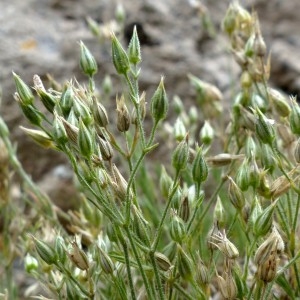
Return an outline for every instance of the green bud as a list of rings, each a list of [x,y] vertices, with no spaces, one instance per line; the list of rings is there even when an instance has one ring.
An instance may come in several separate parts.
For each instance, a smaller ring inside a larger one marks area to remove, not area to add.
[[[34,241],[36,249],[38,253],[42,260],[43,260],[49,265],[56,263],[57,259],[57,255],[52,247],[50,246],[46,243],[34,237],[32,237]]]
[[[251,134],[250,133],[247,137],[246,141],[245,150],[246,157],[249,158],[253,155],[255,155],[256,157],[258,150],[258,146],[255,142]]]
[[[193,267],[193,263],[192,261],[185,252],[180,245],[177,245],[178,251],[177,257],[178,271],[181,277],[184,279],[189,281],[192,280],[192,277],[194,273],[193,270],[192,265]]]
[[[231,177],[228,177],[229,180],[228,195],[232,204],[237,210],[241,210],[244,207],[245,203],[245,197],[243,192],[242,191],[233,180]]]
[[[184,108],[184,106],[182,102],[182,101],[178,95],[175,95],[173,98],[173,104],[172,102],[174,109],[175,113],[178,115],[179,115],[183,112]]]
[[[126,52],[118,40],[114,33],[112,33],[112,57],[115,68],[118,74],[121,74],[126,75],[130,68],[130,64],[129,59]]]
[[[80,43],[80,66],[83,72],[90,77],[97,73],[98,67],[97,69],[97,64],[95,59],[91,53],[81,40]]]
[[[178,145],[173,153],[172,160],[172,165],[177,172],[178,173],[182,170],[186,168],[189,156],[188,136],[188,134],[187,134],[184,140],[181,141]]]
[[[52,139],[48,134],[41,130],[38,130],[26,128],[22,126],[20,126],[21,131],[22,130],[29,136],[39,145],[45,148],[50,148],[54,146],[52,140]]]
[[[258,136],[262,143],[271,145],[272,146],[275,139],[275,132],[272,123],[272,121],[266,118],[259,108],[256,108],[257,119],[256,122],[255,126],[256,132]]]
[[[227,10],[224,18],[222,22],[222,29],[227,35],[231,36],[235,30],[238,24],[237,23],[237,19],[236,17],[237,13],[236,9],[233,4],[230,4]]]
[[[173,214],[170,225],[170,234],[173,240],[178,243],[181,244],[182,244],[186,234],[186,230],[185,225],[183,220],[173,212]]]
[[[17,74],[13,72],[13,75],[15,83],[17,94],[19,95],[20,101],[25,106],[33,104],[34,98],[33,94],[30,88],[26,84]]]
[[[151,113],[154,120],[157,123],[161,120],[165,119],[167,114],[168,108],[168,100],[163,81],[163,77],[162,77],[159,85],[151,99]]]
[[[254,46],[255,36],[253,33],[248,39],[245,45],[245,47],[244,52],[247,57],[253,57],[254,53]]]
[[[85,158],[90,159],[94,149],[93,137],[91,133],[85,125],[81,119],[80,119],[79,123],[79,127],[78,140],[77,140],[80,153],[85,157]]]
[[[115,17],[118,23],[123,24],[125,22],[126,16],[125,10],[123,5],[119,2],[116,7],[115,13]]]
[[[77,118],[82,120],[86,126],[87,126],[92,123],[93,118],[92,118],[90,110],[86,103],[75,97],[74,100],[73,106],[74,112]]]
[[[284,96],[278,91],[274,89],[270,88],[269,87],[268,92],[269,96],[271,100],[272,101],[276,111],[281,117],[287,117],[290,115],[291,109]]]
[[[252,95],[251,100],[251,107],[255,107],[259,108],[262,113],[265,113],[267,110],[268,105],[265,99],[267,98],[264,98],[260,95],[259,94],[254,92]]]
[[[24,259],[24,266],[27,273],[31,273],[32,271],[36,271],[38,268],[38,262],[34,257],[27,253]]]
[[[100,28],[98,23],[93,19],[90,17],[88,17],[86,18],[87,24],[91,32],[94,36],[98,37],[100,33]]]
[[[208,169],[207,164],[203,156],[202,152],[202,148],[198,148],[196,156],[192,165],[192,172],[193,180],[195,183],[199,183],[203,182],[207,179],[208,175]]]
[[[250,184],[250,176],[249,167],[249,163],[247,159],[245,159],[240,166],[237,171],[235,179],[237,185],[242,191],[246,191],[249,188]]]
[[[102,89],[104,94],[106,95],[110,95],[112,91],[112,84],[111,77],[109,75],[105,75],[105,76],[102,83]]]
[[[15,100],[17,101],[22,110],[24,115],[32,125],[40,126],[42,122],[42,115],[36,108],[33,104],[25,104],[25,103],[20,97],[18,93],[17,92],[14,96]]]
[[[9,135],[9,130],[6,124],[1,116],[0,117],[0,137],[3,138],[8,137]]]
[[[52,95],[46,91],[40,78],[38,75],[34,75],[33,77],[34,87],[37,93],[45,107],[50,113],[54,113],[53,112],[56,102],[56,98]]]
[[[184,124],[181,118],[179,117],[178,117],[175,122],[173,132],[174,130],[174,135],[176,140],[180,142],[181,141],[185,138],[187,132]]]
[[[105,274],[112,274],[115,268],[113,261],[111,259],[107,253],[100,247],[98,247],[100,258],[100,265]]]
[[[272,226],[273,222],[273,216],[275,208],[276,202],[274,202],[266,208],[256,219],[254,224],[253,225],[253,233],[257,236],[262,236],[268,233],[270,230]]]
[[[55,242],[55,251],[57,255],[59,261],[63,264],[65,264],[67,257],[66,251],[65,248],[65,243],[62,237],[61,236],[57,236]]]
[[[169,194],[170,189],[173,183],[173,181],[171,177],[168,174],[164,166],[161,166],[161,171],[159,183],[161,193],[163,197],[167,198]]]
[[[297,102],[295,97],[291,97],[292,107],[292,109],[289,118],[290,122],[290,126],[291,130],[294,134],[300,135],[300,108]]]
[[[141,61],[141,51],[140,44],[137,33],[136,26],[134,26],[132,38],[131,39],[128,48],[128,54],[129,60],[132,64],[136,65],[137,64]]]
[[[214,137],[214,130],[212,126],[210,125],[209,121],[205,121],[203,127],[201,128],[200,135],[201,142],[206,145],[210,145]]]
[[[53,132],[52,130],[52,132],[54,140],[57,144],[58,146],[62,144],[63,146],[67,141],[68,143],[68,136],[64,125],[62,121],[61,116],[60,118],[54,110]],[[77,137],[76,135],[76,139],[77,141]]]
[[[261,149],[261,155],[260,160],[261,158],[261,165],[272,174],[277,164],[276,159],[274,156],[273,150],[271,148],[268,144],[262,144]]]
[[[59,103],[62,111],[65,117],[67,117],[70,112],[71,109],[73,105],[74,93],[73,89],[71,85],[67,85],[69,86],[62,92],[61,98]]]

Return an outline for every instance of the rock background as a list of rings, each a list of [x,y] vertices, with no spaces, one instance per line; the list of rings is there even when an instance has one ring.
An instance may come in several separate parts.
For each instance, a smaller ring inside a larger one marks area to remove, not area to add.
[[[14,86],[11,71],[18,73],[28,84],[32,86],[32,75],[38,74],[44,79],[49,72],[59,83],[75,77],[80,81],[85,80],[78,66],[79,47],[78,41],[83,40],[98,60],[99,70],[96,80],[100,85],[105,74],[111,74],[115,85],[119,84],[110,57],[110,46],[108,42],[101,46],[96,38],[92,36],[85,20],[88,15],[101,24],[113,19],[117,1],[105,0],[25,0],[2,0],[0,4],[0,19],[1,23],[0,36],[0,82],[3,94],[1,112],[12,131],[12,139],[18,143],[18,153],[26,169],[36,180],[40,180],[55,166],[64,162],[63,157],[51,151],[41,149],[23,135],[18,126],[26,122],[13,98]],[[200,19],[195,10],[190,4],[194,1],[172,0],[157,1],[147,0],[128,0],[123,2],[126,12],[126,25],[138,21],[144,29],[145,37],[142,44],[143,57],[141,83],[141,88],[146,90],[149,97],[159,81],[161,75],[165,75],[166,87],[171,100],[173,95],[177,94],[189,104],[192,94],[186,74],[191,73],[218,86],[224,94],[229,106],[230,100],[230,87],[238,71],[237,66],[228,53],[226,37],[220,32],[220,25],[229,1],[207,0],[202,2],[207,6],[217,33],[215,39],[210,39],[202,27]],[[300,0],[251,0],[240,0],[248,9],[255,8],[260,18],[263,35],[272,52],[272,65],[271,84],[290,94],[299,95],[300,87],[300,38],[299,34],[300,22]]]

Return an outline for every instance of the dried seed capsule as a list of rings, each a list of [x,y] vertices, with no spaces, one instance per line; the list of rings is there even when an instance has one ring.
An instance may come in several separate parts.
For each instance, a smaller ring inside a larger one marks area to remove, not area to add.
[[[21,129],[36,142],[36,143],[45,148],[53,148],[54,146],[52,139],[48,134],[43,131],[39,130],[31,129],[20,126],[20,130]]]
[[[92,109],[92,113],[94,118],[95,124],[101,127],[105,127],[104,128],[108,125],[109,121],[108,120],[108,116],[105,107],[99,102],[97,102],[97,100],[94,96],[93,98]]]
[[[262,264],[258,265],[257,275],[259,279],[260,279],[265,282],[271,282],[275,278],[277,271],[279,259],[278,258],[275,249],[273,252],[272,250],[270,254],[268,257]]]
[[[188,196],[186,196],[188,195],[184,196],[181,202],[181,204],[179,210],[179,217],[186,223],[188,222],[190,215],[190,206]]]
[[[112,274],[115,268],[113,261],[111,259],[107,253],[100,247],[98,247],[100,259],[100,265],[103,271],[107,274]]]
[[[117,107],[117,127],[120,132],[125,132],[129,130],[129,127],[131,122],[129,112],[125,103],[125,99],[123,95],[118,100],[118,96],[116,99]]]
[[[171,262],[170,261],[167,256],[159,252],[155,252],[154,255],[155,260],[159,268],[164,271],[168,271],[172,266]]]
[[[226,233],[224,233],[218,232],[218,233],[213,235],[212,238],[212,242],[227,258],[231,259],[235,259],[239,256],[239,252],[236,246],[227,238]]]
[[[88,270],[89,266],[88,258],[87,257],[85,253],[82,249],[80,249],[76,241],[73,241],[71,244],[72,248],[70,252],[68,254],[69,257],[76,267],[77,267],[82,270]]]
[[[214,211],[214,223],[218,224],[218,227],[221,229],[225,227],[226,217],[224,212],[224,208],[220,197],[218,195]]]
[[[220,291],[224,299],[236,299],[237,293],[237,287],[234,279],[232,276],[231,272],[224,272],[221,276],[217,274],[217,280]]]

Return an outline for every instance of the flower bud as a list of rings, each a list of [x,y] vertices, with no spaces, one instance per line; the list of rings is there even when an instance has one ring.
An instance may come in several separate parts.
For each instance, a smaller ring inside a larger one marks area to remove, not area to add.
[[[126,17],[126,13],[123,5],[119,2],[116,7],[115,13],[115,17],[118,23],[123,24],[125,21]]]
[[[275,134],[272,121],[266,118],[260,110],[259,108],[256,108],[257,119],[255,129],[256,127],[256,132],[258,136],[262,143],[271,145],[272,146],[275,139]]]
[[[184,222],[174,211],[171,219],[170,226],[170,234],[172,238],[174,241],[180,243],[178,244],[182,244],[186,234],[186,230]]]
[[[161,169],[161,171],[159,183],[161,193],[163,197],[167,198],[169,194],[170,189],[173,183],[173,181],[171,177],[168,174],[164,166],[162,166]]]
[[[140,44],[137,33],[136,26],[134,26],[133,33],[132,37],[129,43],[128,50],[128,54],[129,60],[131,63],[136,65],[137,64],[141,61],[141,51]]]
[[[76,241],[73,241],[71,244],[72,248],[68,254],[69,257],[75,266],[82,270],[88,270],[89,268],[89,264],[88,259],[85,253],[82,249],[80,249]]]
[[[109,96],[111,94],[113,86],[112,85],[111,77],[109,75],[105,75],[105,76],[102,83],[102,89],[104,94]]]
[[[173,98],[173,107],[176,114],[179,115],[183,112],[184,108],[184,106],[181,99],[178,95],[175,95]]]
[[[59,261],[63,264],[66,262],[67,257],[65,249],[65,244],[63,238],[61,236],[57,236],[55,240],[55,251],[57,255]]]
[[[255,142],[251,134],[248,134],[246,141],[245,150],[246,157],[249,158],[253,155],[256,156],[258,151],[258,146]]]
[[[189,124],[191,124],[192,125],[197,123],[199,119],[199,116],[197,108],[195,106],[191,106],[188,113],[188,118]]]
[[[290,98],[292,103],[292,109],[289,118],[290,122],[290,126],[291,130],[294,134],[300,135],[300,108],[297,102],[295,97],[292,97]]]
[[[68,142],[68,136],[63,122],[61,117],[54,111],[53,131],[54,132],[52,132],[54,140],[58,146],[63,145]],[[76,137],[75,144],[77,140],[77,134]]]
[[[172,266],[171,262],[170,261],[167,256],[159,252],[155,252],[154,255],[155,260],[159,268],[164,271],[168,271]]]
[[[243,192],[242,191],[233,180],[231,177],[228,177],[229,180],[228,195],[232,204],[237,210],[241,210],[244,207],[245,203],[245,197]]]
[[[262,144],[261,147],[261,165],[272,174],[277,164],[274,154],[269,144]]]
[[[26,84],[17,74],[13,72],[13,75],[16,87],[17,94],[19,95],[20,101],[25,106],[33,104],[34,98],[33,94],[30,88]]]
[[[73,105],[74,93],[73,89],[71,85],[68,85],[67,87],[62,93],[59,104],[63,113],[63,114],[66,118],[68,116]]]
[[[268,233],[272,226],[273,222],[273,216],[275,208],[276,202],[274,202],[268,206],[256,219],[253,225],[253,233],[257,236],[261,236],[266,234],[267,233]]]
[[[73,109],[75,114],[77,118],[82,120],[86,126],[90,125],[93,119],[89,108],[83,101],[76,97],[74,98]]]
[[[174,130],[174,135],[176,140],[180,142],[181,141],[184,139],[187,133],[185,126],[181,118],[179,117],[178,117],[175,122],[173,132]]]
[[[166,118],[167,113],[168,109],[168,100],[163,81],[163,77],[162,77],[159,85],[151,99],[151,113],[153,118],[156,123]]]
[[[81,119],[80,118],[79,125],[79,130],[77,142],[78,142],[78,147],[80,152],[83,156],[89,160],[94,150],[94,141],[92,133],[90,132]]]
[[[181,277],[186,280],[192,280],[193,272],[194,274],[193,269],[192,267],[193,263],[192,261],[185,252],[180,245],[177,245],[178,250],[177,259],[178,267],[178,271]]]
[[[46,243],[34,237],[32,237],[34,241],[36,250],[43,261],[44,261],[49,265],[55,264],[57,260],[57,256],[53,248]]]
[[[98,70],[96,61],[94,57],[81,40],[80,42],[80,66],[83,72],[90,77],[91,77],[98,72],[96,71]]]
[[[209,121],[205,121],[203,127],[201,128],[200,135],[201,142],[206,145],[210,145],[214,137],[214,130],[212,126],[210,125]]]
[[[130,122],[131,124],[129,112],[125,103],[125,100],[123,94],[118,100],[118,96],[116,99],[117,107],[117,127],[120,132],[125,132],[129,130]]]
[[[112,183],[112,186],[116,196],[119,200],[124,201],[126,196],[128,183],[127,182],[122,175],[119,170],[114,164],[112,169],[114,180]],[[130,191],[130,197],[132,197],[132,191]]]
[[[178,145],[173,153],[172,160],[172,165],[178,174],[181,170],[185,169],[188,161],[189,153],[188,138],[188,134],[187,134],[184,140],[181,141]]]
[[[287,117],[290,115],[291,109],[285,98],[281,93],[274,89],[270,88],[268,88],[268,94],[270,98],[273,103],[275,109],[279,116],[283,117]]]
[[[34,75],[33,79],[34,85],[34,87],[37,93],[45,107],[50,113],[54,113],[53,112],[56,102],[56,98],[52,95],[46,91],[40,78],[38,75]]]
[[[250,184],[250,176],[248,159],[244,159],[244,160],[238,169],[236,174],[235,181],[237,185],[241,190],[241,191],[245,191],[249,188]]]
[[[126,52],[123,48],[119,41],[115,35],[116,34],[112,33],[112,57],[115,68],[118,74],[126,75],[130,68],[130,64],[129,59]]]
[[[222,22],[222,30],[229,36],[231,36],[236,29],[237,25],[237,20],[236,15],[237,17],[237,11],[234,5],[232,4],[230,4],[227,10],[224,18]]]
[[[24,266],[27,273],[30,273],[37,270],[38,268],[38,262],[34,257],[27,253],[24,259]]]
[[[39,130],[31,129],[26,128],[22,126],[20,126],[21,131],[22,130],[29,136],[39,145],[45,148],[53,148],[54,146],[52,139],[48,134],[43,131]]]
[[[105,274],[112,274],[115,268],[115,267],[113,262],[107,253],[100,247],[98,247],[100,258],[100,265]]]
[[[203,182],[207,179],[208,175],[208,168],[202,152],[202,148],[200,147],[197,151],[197,152],[196,156],[192,165],[192,172],[193,180],[195,183],[199,183]]]
[[[26,104],[20,97],[18,93],[15,93],[14,97],[15,99],[18,103],[24,115],[32,125],[40,126],[42,122],[42,115],[36,108],[33,104]]]

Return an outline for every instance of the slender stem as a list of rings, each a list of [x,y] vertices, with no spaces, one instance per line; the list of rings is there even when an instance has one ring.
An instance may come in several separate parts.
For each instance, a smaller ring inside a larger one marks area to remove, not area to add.
[[[150,300],[154,300],[153,294],[154,294],[150,289],[149,281],[148,280],[143,267],[137,250],[134,242],[130,231],[128,227],[126,226],[124,226],[124,228],[126,232],[128,238],[132,249],[136,260],[143,280],[148,297]]]
[[[163,288],[161,280],[158,269],[157,264],[155,260],[154,253],[156,252],[150,251],[150,255],[151,265],[152,263],[155,279],[156,279],[157,289],[159,293],[159,299],[164,300],[165,298],[163,291]]]
[[[158,244],[162,231],[164,222],[171,203],[174,195],[176,192],[179,184],[178,179],[179,178],[175,178],[172,189],[168,197],[168,199],[167,204],[165,208],[161,219],[152,245],[151,248],[152,251],[155,252],[157,248]]]
[[[127,272],[127,273],[129,284],[131,295],[131,297],[133,300],[137,298],[136,297],[133,283],[131,271],[130,265],[130,261],[129,257],[128,248],[126,242],[125,242],[123,243],[122,243],[124,254],[125,261]]]

